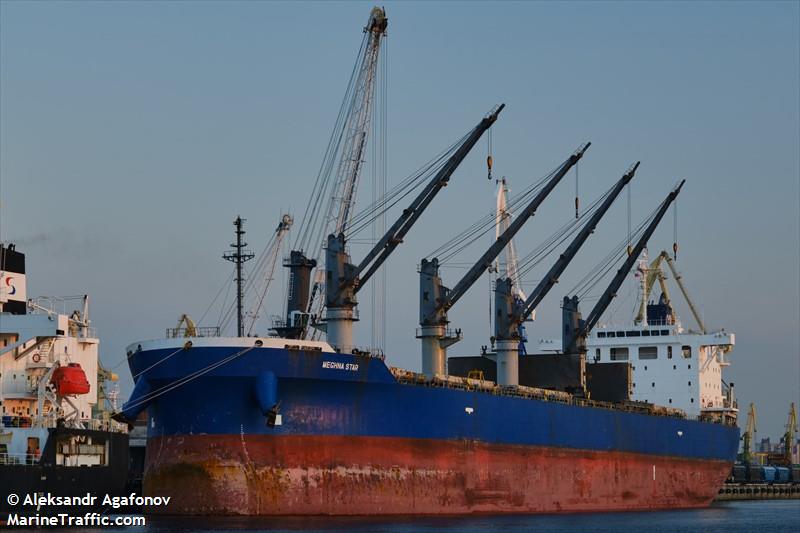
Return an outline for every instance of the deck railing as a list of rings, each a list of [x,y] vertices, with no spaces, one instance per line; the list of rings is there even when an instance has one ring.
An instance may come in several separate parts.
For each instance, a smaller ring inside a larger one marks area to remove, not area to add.
[[[197,327],[193,328],[179,327],[177,328],[166,328],[166,338],[181,338],[204,337],[220,337],[220,327]]]

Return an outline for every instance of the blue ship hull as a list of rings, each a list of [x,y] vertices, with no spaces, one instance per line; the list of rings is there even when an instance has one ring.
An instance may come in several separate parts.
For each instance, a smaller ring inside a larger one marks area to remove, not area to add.
[[[380,358],[326,352],[251,345],[255,340],[237,339],[239,345],[197,345],[183,351],[177,341],[168,346],[145,346],[131,354],[130,365],[137,388],[123,411],[131,418],[146,406],[149,417],[145,489],[150,491],[187,489],[189,485],[203,486],[208,498],[177,503],[172,512],[201,512],[259,514],[355,514],[489,512],[539,512],[698,506],[709,504],[734,462],[739,440],[739,428],[716,423],[628,411],[581,400],[560,401],[541,397],[524,397],[433,382],[400,382]],[[331,475],[353,495],[365,490],[352,479],[368,472],[380,487],[389,482],[391,500],[372,495],[345,509],[330,494]],[[574,493],[576,476],[598,488],[569,505],[550,501],[548,495]],[[415,488],[413,471],[424,469],[433,492],[425,497]],[[517,477],[524,470],[549,479],[545,486]],[[277,477],[283,482],[264,486],[264,480]],[[324,449],[337,450],[334,457],[319,453]],[[226,491],[239,495],[231,499],[220,496]],[[497,497],[469,497],[487,492]],[[468,464],[481,456],[485,464]]]

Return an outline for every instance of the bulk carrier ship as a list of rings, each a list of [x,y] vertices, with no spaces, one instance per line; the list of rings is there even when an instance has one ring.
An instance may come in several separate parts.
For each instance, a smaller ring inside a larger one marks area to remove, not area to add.
[[[364,30],[364,40],[323,169],[333,169],[329,177],[321,171],[304,220],[320,220],[321,239],[305,237],[314,233],[314,222],[302,229],[285,264],[290,270],[286,316],[275,328],[275,336],[246,336],[243,320],[243,263],[253,256],[244,250],[242,220],[236,219],[237,242],[226,258],[236,263],[238,336],[222,336],[218,327],[202,328],[183,320],[163,338],[132,343],[127,356],[136,387],[117,418],[132,420],[146,408],[148,420],[144,493],[173,497],[166,514],[356,515],[573,512],[701,507],[709,505],[732,468],[739,440],[735,405],[690,417],[678,409],[632,401],[604,402],[593,399],[585,381],[586,340],[682,186],[675,187],[639,229],[615,277],[585,321],[577,309],[577,298],[565,299],[562,360],[579,362],[574,384],[532,387],[520,382],[519,328],[550,289],[638,168],[638,162],[595,204],[580,216],[579,231],[537,288],[522,301],[508,278],[496,282],[496,380],[488,380],[479,371],[457,376],[448,374],[447,348],[462,338],[459,330],[450,330],[447,313],[486,270],[590,146],[586,143],[520,197],[518,215],[451,290],[443,285],[436,257],[420,264],[420,326],[416,333],[422,344],[422,373],[390,367],[382,353],[360,348],[353,344],[353,324],[358,320],[357,295],[400,243],[484,133],[494,124],[504,106],[493,109],[478,125],[400,188],[389,191],[387,199],[367,215],[353,214],[353,202],[369,126],[380,43],[388,26],[384,11],[375,7]],[[382,214],[416,187],[419,193],[358,265],[351,262],[347,240],[361,221]],[[319,201],[332,198],[327,213]]]

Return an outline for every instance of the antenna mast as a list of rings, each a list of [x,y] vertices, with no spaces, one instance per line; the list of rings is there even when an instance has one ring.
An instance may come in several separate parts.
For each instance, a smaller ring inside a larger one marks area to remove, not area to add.
[[[236,228],[236,242],[229,245],[235,249],[224,253],[223,259],[235,263],[236,267],[236,276],[235,280],[237,288],[237,336],[240,337],[244,336],[243,312],[243,276],[242,267],[243,263],[252,259],[254,255],[251,251],[243,249],[248,245],[243,240],[244,231],[243,226],[245,220],[238,216],[233,223]]]

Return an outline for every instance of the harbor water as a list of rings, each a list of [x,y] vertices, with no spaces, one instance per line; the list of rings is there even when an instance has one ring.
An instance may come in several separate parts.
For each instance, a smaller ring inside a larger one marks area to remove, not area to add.
[[[132,533],[243,531],[307,531],[311,532],[350,531],[385,533],[429,532],[434,533],[456,532],[463,533],[494,531],[515,532],[537,531],[536,533],[581,531],[603,533],[626,531],[644,531],[656,533],[701,531],[705,533],[728,533],[740,531],[757,531],[761,533],[793,531],[800,530],[800,500],[772,500],[768,501],[741,501],[716,503],[707,509],[624,513],[595,513],[560,515],[530,515],[500,516],[372,518],[314,517],[281,518],[265,517],[149,517],[147,527],[131,528],[123,530]]]

